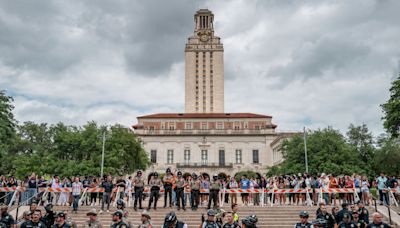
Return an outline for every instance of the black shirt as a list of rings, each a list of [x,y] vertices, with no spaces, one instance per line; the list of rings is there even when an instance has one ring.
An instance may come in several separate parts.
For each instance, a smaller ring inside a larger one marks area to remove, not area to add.
[[[111,193],[113,189],[113,184],[107,181],[106,181],[102,183],[101,186],[102,187],[103,187],[106,193]]]
[[[390,228],[390,226],[388,224],[384,223],[374,224],[376,223],[372,223],[368,225],[367,228]]]
[[[328,213],[324,214],[320,213],[317,215],[317,219],[323,219],[327,222],[327,226],[325,227],[329,228],[333,228],[336,222],[334,216]]]
[[[12,227],[10,226],[15,224],[15,220],[14,219],[11,215],[6,212],[6,213],[3,214],[0,220],[0,223],[4,223],[7,227]]]
[[[35,179],[30,179],[28,183],[29,188],[36,188],[37,187],[37,183]]]
[[[38,223],[35,223],[31,221],[27,221],[23,223],[22,224],[20,227],[21,228],[46,228],[46,225],[42,222],[39,221]]]

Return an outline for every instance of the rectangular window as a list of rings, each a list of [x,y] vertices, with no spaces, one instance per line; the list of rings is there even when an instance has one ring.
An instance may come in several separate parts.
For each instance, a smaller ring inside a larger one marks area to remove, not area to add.
[[[258,164],[259,162],[259,151],[257,150],[253,150],[253,163]]]
[[[208,151],[206,150],[202,150],[201,153],[201,160],[203,165],[206,165],[208,160]]]
[[[155,150],[151,150],[151,162],[153,163],[157,163],[157,151]]]
[[[173,152],[175,151],[171,150],[168,150],[167,153],[167,164],[172,164],[173,162],[173,157],[174,153]]]
[[[206,130],[207,128],[207,123],[202,123],[202,130]]]
[[[258,125],[256,125],[255,128],[255,130],[260,130],[260,126]]]
[[[220,149],[219,152],[219,164],[220,166],[224,166],[225,164],[225,151],[222,149]]]
[[[189,130],[193,127],[190,127],[193,125],[190,123],[186,123],[186,129]],[[198,97],[196,97],[196,100],[198,100]]]
[[[236,156],[235,157],[236,159],[235,160],[236,164],[241,164],[242,162],[242,151],[239,149],[237,149],[235,154]]]
[[[184,160],[185,164],[189,164],[190,160],[190,150],[189,149],[185,149],[184,152]]]

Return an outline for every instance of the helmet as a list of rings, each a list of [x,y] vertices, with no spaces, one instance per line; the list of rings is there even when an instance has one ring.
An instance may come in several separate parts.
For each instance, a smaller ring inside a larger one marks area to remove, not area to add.
[[[327,224],[327,221],[324,219],[320,218],[315,220],[311,223],[314,225],[318,225],[322,226]]]
[[[242,220],[242,223],[246,225],[246,227],[252,228],[253,227],[257,227],[255,226],[258,220],[257,216],[254,214],[248,216]]]
[[[192,177],[195,179],[198,178],[197,174],[196,173],[192,173]]]
[[[138,172],[137,170],[137,175],[141,175],[142,173],[143,172],[139,170]]]
[[[218,175],[216,174],[214,174],[213,177],[214,180],[217,180],[218,179]]]
[[[169,168],[167,168],[166,171],[166,173],[171,173],[171,169]]]
[[[210,216],[215,216],[216,214],[214,210],[210,209],[207,211],[207,215]]]
[[[112,214],[115,216],[117,216],[121,218],[123,217],[123,212],[120,210],[118,210]]]
[[[124,208],[125,204],[124,201],[122,199],[118,199],[116,203],[117,203],[117,206],[123,206]]]
[[[153,175],[157,177],[158,177],[158,173],[156,172],[154,172]]]
[[[299,214],[300,217],[304,217],[308,218],[309,217],[309,213],[306,211],[301,211]]]
[[[182,173],[183,172],[179,171],[177,173],[178,176],[182,175]]]
[[[165,219],[165,223],[168,224],[173,222],[177,220],[177,218],[175,212],[171,211],[172,212],[167,213]]]
[[[53,204],[50,203],[46,205],[45,208],[46,212],[50,212],[53,211]]]

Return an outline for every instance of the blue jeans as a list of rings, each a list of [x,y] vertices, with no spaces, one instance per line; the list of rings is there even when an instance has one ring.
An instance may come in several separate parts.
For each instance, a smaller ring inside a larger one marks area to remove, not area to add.
[[[80,197],[80,195],[75,195],[71,196],[73,197],[73,211],[77,211]]]

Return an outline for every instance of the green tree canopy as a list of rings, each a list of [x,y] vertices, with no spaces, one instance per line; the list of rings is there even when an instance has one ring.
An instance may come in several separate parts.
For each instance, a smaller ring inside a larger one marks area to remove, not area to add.
[[[10,157],[9,152],[10,146],[13,145],[16,138],[16,129],[15,131],[16,123],[12,112],[14,108],[12,104],[13,98],[7,95],[6,96],[6,92],[1,90],[0,93],[0,162],[0,173],[4,173],[10,167],[8,166]]]
[[[357,152],[348,145],[344,136],[340,132],[329,127],[324,129],[308,132],[307,139],[308,162],[309,168],[309,173],[314,174],[324,172],[326,173],[339,174],[366,173],[365,167],[362,166]],[[295,135],[292,139],[284,141],[281,148],[284,159],[283,163],[277,167],[274,166],[272,170],[278,174],[286,174],[301,173],[305,172],[304,140],[302,135]]]
[[[369,172],[370,165],[368,165],[372,160],[374,156],[375,150],[373,136],[371,132],[370,133],[366,124],[363,124],[359,126],[356,126],[352,124],[351,123],[346,134],[347,136],[347,140],[352,150],[353,150],[358,154],[359,158],[363,163],[364,167],[367,167]]]
[[[384,124],[383,122],[384,127],[391,136],[392,138],[396,138],[399,137],[400,133],[400,73],[398,78],[392,82],[392,85],[390,89],[390,97],[388,101],[384,104],[381,105],[382,108],[384,113],[384,118],[383,116]]]

